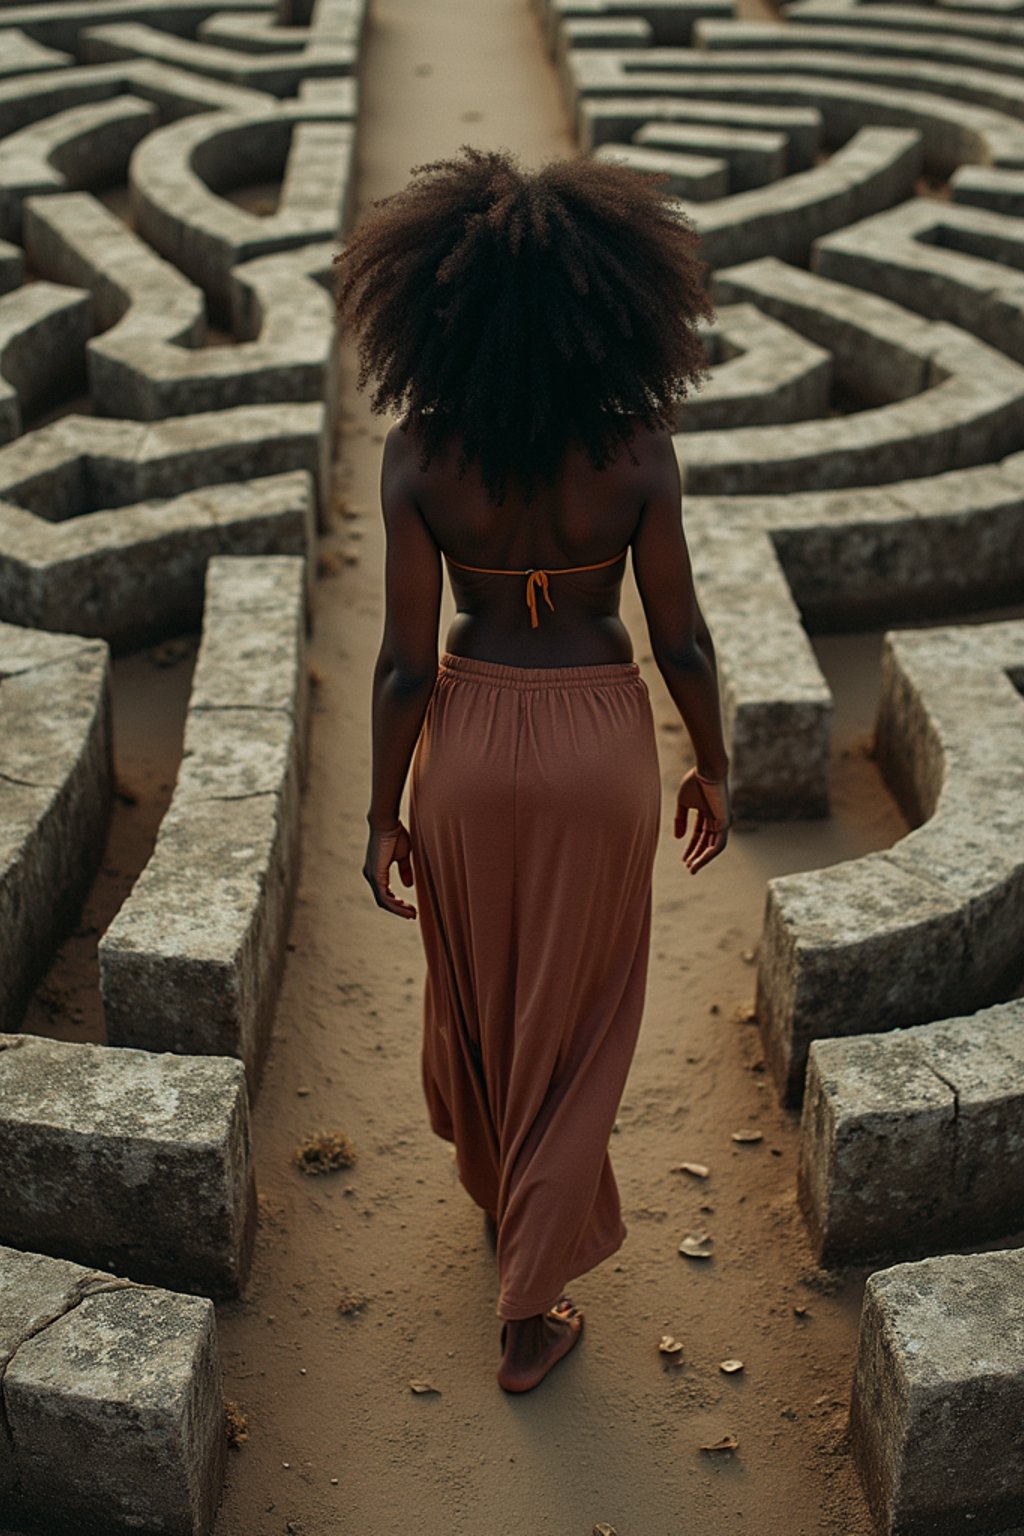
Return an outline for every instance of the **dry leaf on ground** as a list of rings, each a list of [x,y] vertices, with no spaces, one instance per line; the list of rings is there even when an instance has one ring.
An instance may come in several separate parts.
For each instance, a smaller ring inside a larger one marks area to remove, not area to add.
[[[744,1370],[744,1362],[738,1359],[728,1359],[719,1362],[719,1369],[728,1374],[732,1374]]]
[[[435,1394],[440,1395],[440,1390],[434,1384],[427,1380],[423,1379],[410,1379],[408,1384],[413,1393],[421,1395],[428,1394]]]
[[[701,1259],[710,1258],[713,1239],[707,1232],[700,1231],[686,1234],[679,1245],[679,1253],[689,1257]]]
[[[751,1129],[744,1129],[731,1133],[731,1139],[736,1142],[743,1143],[754,1143],[763,1140],[763,1132]]]
[[[618,1536],[615,1528],[605,1523],[601,1523],[594,1526],[592,1536]]]
[[[679,1354],[683,1349],[683,1345],[681,1341],[676,1340],[670,1335],[666,1334],[661,1337],[658,1347],[660,1353],[671,1356]]]
[[[672,1171],[680,1171],[688,1173],[697,1178],[704,1179],[709,1176],[710,1170],[708,1166],[697,1162],[683,1162],[675,1167]]]
[[[732,1451],[738,1448],[738,1438],[730,1434],[724,1436],[717,1442],[702,1444],[699,1449],[705,1452]]]

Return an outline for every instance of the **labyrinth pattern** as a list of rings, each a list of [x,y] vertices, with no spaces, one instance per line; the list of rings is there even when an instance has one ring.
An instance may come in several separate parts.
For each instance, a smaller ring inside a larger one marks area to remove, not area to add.
[[[1018,1413],[1024,1401],[1023,1250],[949,1255],[948,1246],[1018,1234],[1024,1226],[1024,925],[1024,619],[954,624],[949,620],[1024,598],[1024,6],[1000,3],[923,5],[793,0],[782,23],[738,21],[731,3],[660,4],[657,0],[536,0],[581,147],[663,176],[702,234],[718,315],[705,336],[713,377],[680,411],[676,442],[698,590],[716,643],[738,813],[757,819],[827,815],[832,699],[807,633],[913,623],[886,633],[873,752],[912,829],[893,848],[828,868],[768,881],[755,1010],[782,1101],[802,1110],[798,1192],[816,1254],[827,1263],[904,1261],[868,1275],[851,1406],[852,1441],[873,1517],[882,1532],[1001,1531],[1024,1523],[1024,1473],[984,1447],[984,1415]]]
[[[226,1442],[213,1301],[244,1290],[257,1215],[248,1117],[268,1046],[296,877],[308,727],[306,643],[314,540],[325,523],[337,388],[328,272],[349,221],[364,0],[72,0],[0,9],[0,1031],[0,1401],[0,1527],[208,1536],[220,1494]],[[779,23],[738,20],[733,0],[533,0],[581,151],[665,175],[711,261],[717,318],[704,331],[711,381],[679,410],[676,440],[697,589],[715,641],[738,814],[752,820],[827,816],[832,699],[807,633],[912,624],[886,632],[873,751],[912,829],[889,850],[767,883],[755,1003],[780,1099],[800,1113],[799,1197],[821,1262],[885,1265],[869,1275],[851,1401],[852,1441],[877,1529],[894,1535],[1024,1526],[1024,1462],[991,1427],[1024,1419],[1023,1249],[950,1253],[1024,1230],[1024,774],[1024,620],[983,614],[1024,602],[1024,0],[905,5],[879,0],[792,0]],[[113,792],[109,657],[201,625],[181,771],[151,859],[99,944],[107,1046],[55,1042],[19,1032],[27,1000],[73,921],[101,857]]]

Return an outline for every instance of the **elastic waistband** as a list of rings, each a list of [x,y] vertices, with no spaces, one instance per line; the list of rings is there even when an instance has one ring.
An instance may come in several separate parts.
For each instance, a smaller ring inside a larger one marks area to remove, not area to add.
[[[637,661],[560,667],[524,667],[497,663],[444,652],[439,659],[439,672],[491,684],[529,690],[631,683],[641,675]]]

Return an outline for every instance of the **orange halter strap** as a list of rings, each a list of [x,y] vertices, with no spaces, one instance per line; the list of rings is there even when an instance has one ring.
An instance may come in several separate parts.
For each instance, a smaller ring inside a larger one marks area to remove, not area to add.
[[[628,553],[628,545],[623,551],[609,559],[589,565],[567,568],[535,568],[515,569],[483,568],[463,564],[446,555],[449,564],[463,570],[483,574],[514,574],[526,576],[526,601],[531,617],[531,627],[538,627],[539,622],[536,593],[538,586],[550,611],[555,611],[549,592],[548,575],[554,574],[580,572],[598,569],[614,564]]]

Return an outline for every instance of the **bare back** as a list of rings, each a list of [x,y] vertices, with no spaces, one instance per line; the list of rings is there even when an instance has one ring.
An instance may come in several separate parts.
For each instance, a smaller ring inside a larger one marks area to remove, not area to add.
[[[461,479],[457,471],[459,441],[451,441],[423,472],[410,433],[402,456],[403,477],[439,550],[462,564],[522,573],[531,568],[547,570],[553,611],[540,602],[538,626],[531,627],[523,574],[478,574],[447,565],[457,612],[444,640],[446,649],[455,654],[516,666],[572,666],[633,660],[632,640],[618,613],[625,557],[597,570],[564,573],[558,568],[584,566],[610,560],[632,543],[650,484],[648,434],[643,429],[633,435],[634,464],[624,446],[606,469],[595,470],[584,448],[570,447],[552,484],[542,484],[528,509],[512,488],[503,507],[494,506],[473,464]]]

